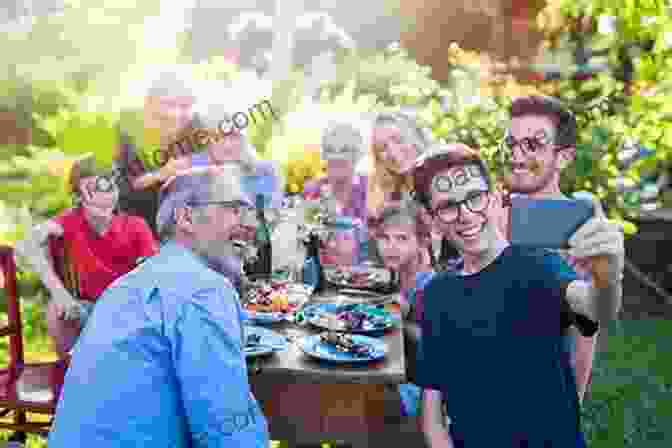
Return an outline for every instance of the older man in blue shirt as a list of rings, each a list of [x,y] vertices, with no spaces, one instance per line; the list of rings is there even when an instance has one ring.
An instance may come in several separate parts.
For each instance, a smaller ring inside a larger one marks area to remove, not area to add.
[[[266,420],[250,390],[244,351],[244,337],[240,299],[228,279],[210,267],[220,265],[216,260],[233,255],[232,239],[241,223],[241,215],[247,207],[238,176],[227,167],[184,174],[162,205],[159,222],[163,236],[169,237],[158,254],[115,282],[105,291],[73,351],[73,361],[68,371],[48,444],[50,448],[93,446],[97,448],[162,447],[168,448],[197,447],[268,447],[270,443]]]

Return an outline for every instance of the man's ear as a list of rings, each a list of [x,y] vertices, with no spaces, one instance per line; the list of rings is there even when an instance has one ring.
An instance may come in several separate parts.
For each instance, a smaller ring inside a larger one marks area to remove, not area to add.
[[[576,157],[576,147],[569,147],[563,149],[559,151],[559,166],[561,170],[564,170],[574,162]]]
[[[177,207],[174,211],[174,218],[177,228],[190,228],[193,223],[193,217],[190,208],[186,207]]]

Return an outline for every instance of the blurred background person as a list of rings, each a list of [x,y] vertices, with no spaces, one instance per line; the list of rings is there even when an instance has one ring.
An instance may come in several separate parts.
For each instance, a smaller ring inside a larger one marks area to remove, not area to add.
[[[160,74],[149,87],[144,102],[144,108],[141,114],[128,111],[122,116],[118,154],[115,161],[116,168],[123,174],[118,178],[120,191],[119,204],[120,210],[130,214],[143,217],[156,235],[155,219],[158,209],[158,189],[163,182],[182,169],[186,169],[190,166],[176,154],[172,154],[174,142],[179,141],[183,152],[193,152],[193,141],[189,138],[200,126],[194,111],[196,99],[193,87],[188,79],[175,71],[167,71]],[[143,157],[163,158],[163,166],[156,170],[149,170]]]
[[[330,216],[328,220],[326,236],[321,240],[320,260],[323,265],[331,265],[352,266],[367,258],[368,249],[368,237],[366,227],[366,212],[367,176],[356,174],[356,167],[364,154],[364,141],[361,131],[349,123],[331,123],[323,133],[321,145],[321,156],[326,162],[326,176],[306,183],[304,187],[304,196],[308,199],[320,199],[327,208]]]
[[[410,174],[417,158],[432,144],[424,132],[412,118],[401,113],[381,113],[375,118],[372,139],[372,164],[368,188],[368,211],[370,215],[377,216],[387,200],[400,193],[406,193],[412,191],[412,178]]]
[[[338,215],[352,217],[364,222],[366,218],[366,206],[368,177],[356,173],[356,168],[364,153],[364,140],[360,131],[350,123],[334,123],[327,127],[323,134],[321,144],[321,157],[326,163],[326,176],[306,183],[304,187],[304,196],[311,198],[317,198],[325,194],[335,200],[335,211]]]

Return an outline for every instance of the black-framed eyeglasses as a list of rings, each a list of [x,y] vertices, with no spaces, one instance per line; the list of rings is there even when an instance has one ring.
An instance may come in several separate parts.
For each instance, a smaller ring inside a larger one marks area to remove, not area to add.
[[[471,213],[483,213],[489,205],[490,198],[488,192],[484,190],[472,192],[463,200],[458,202],[445,203],[438,206],[433,213],[439,220],[445,223],[451,223],[459,219],[463,204]]]
[[[234,209],[239,212],[248,212],[251,208],[248,204],[243,201],[237,200],[232,201],[191,201],[186,204],[192,207],[201,207],[211,205],[216,205],[222,207]]]
[[[530,137],[525,137],[519,140],[517,140],[508,133],[499,146],[498,151],[502,162],[508,162],[512,159],[513,153],[516,148],[520,148],[522,154],[526,157],[536,155],[548,147],[553,147],[558,151],[566,148],[567,146],[556,145],[552,140],[545,130],[540,130]]]

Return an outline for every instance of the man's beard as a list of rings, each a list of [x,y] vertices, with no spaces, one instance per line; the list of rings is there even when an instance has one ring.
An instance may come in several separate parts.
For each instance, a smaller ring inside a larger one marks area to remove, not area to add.
[[[209,267],[219,273],[230,279],[234,284],[239,281],[241,274],[242,262],[240,258],[235,255],[224,255],[220,256],[207,256],[206,258]]]
[[[527,176],[522,180],[515,178],[518,177],[511,172],[507,172],[504,176],[504,183],[506,188],[512,193],[529,194],[533,194],[546,189],[553,180],[553,171],[549,169],[545,171],[542,166],[538,163],[528,167],[528,169],[533,175],[533,177]]]

